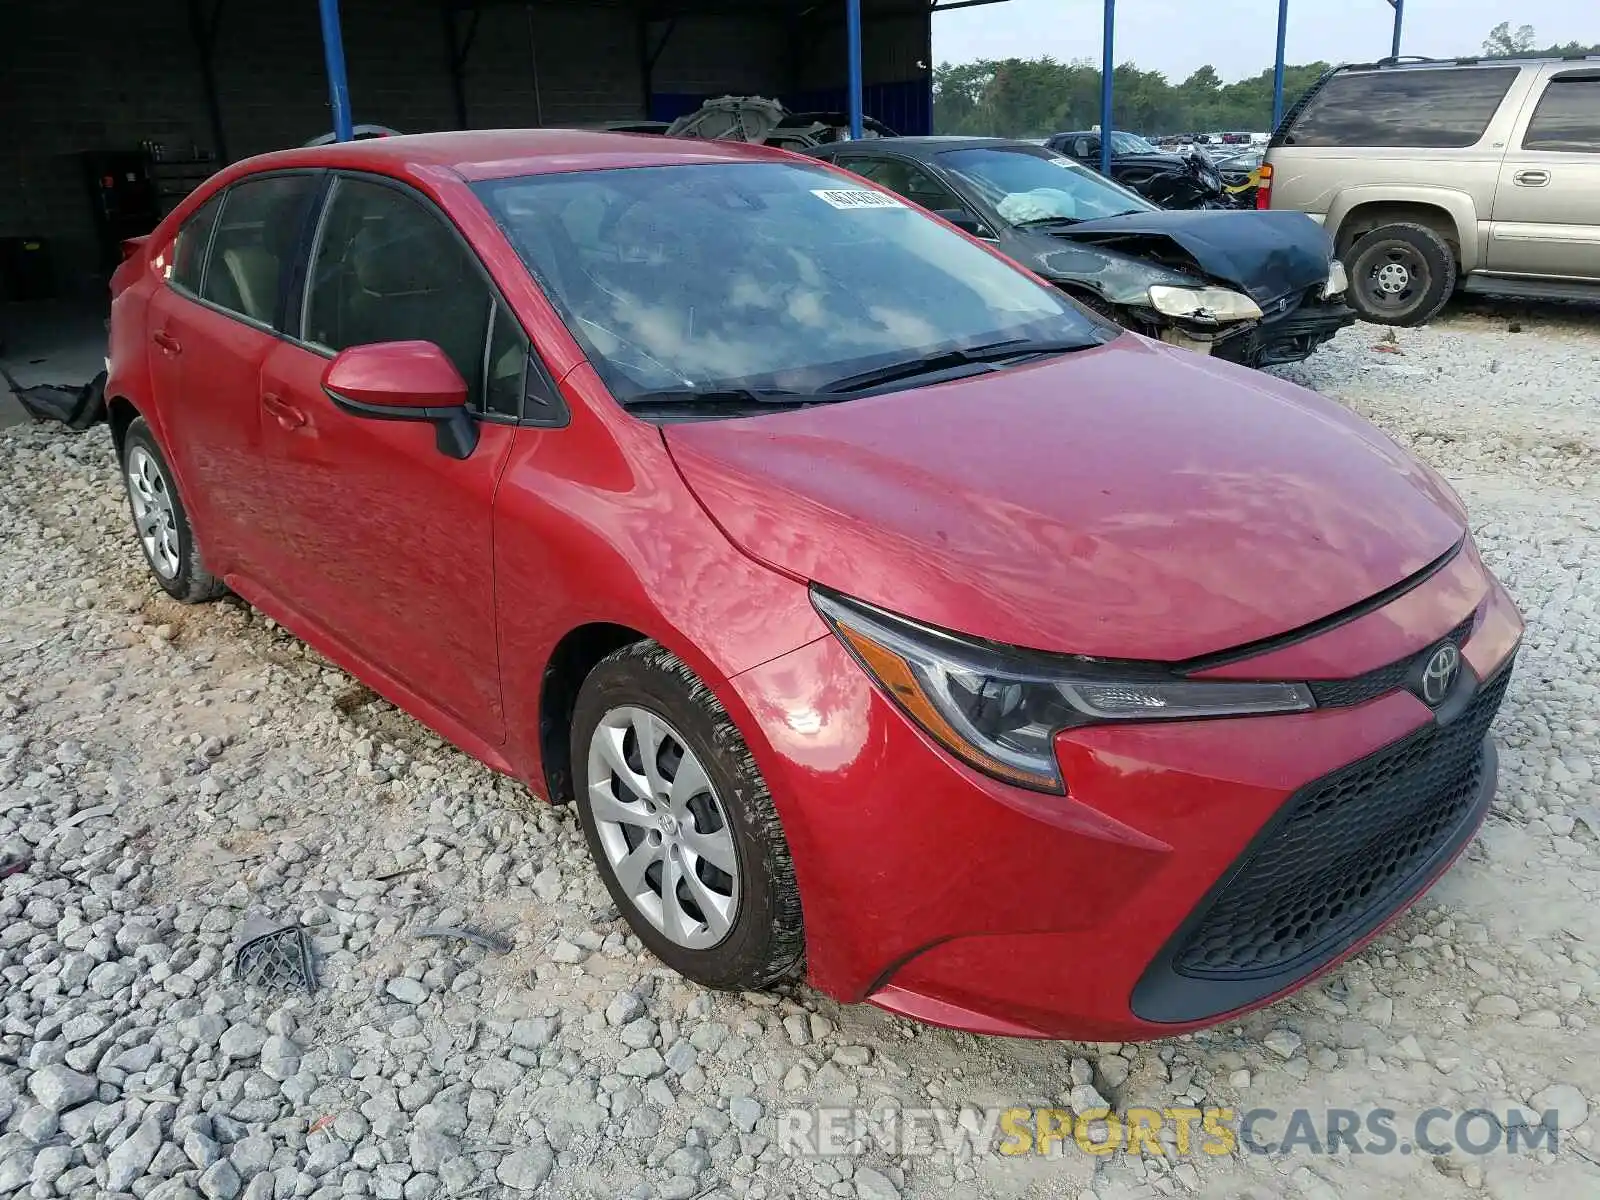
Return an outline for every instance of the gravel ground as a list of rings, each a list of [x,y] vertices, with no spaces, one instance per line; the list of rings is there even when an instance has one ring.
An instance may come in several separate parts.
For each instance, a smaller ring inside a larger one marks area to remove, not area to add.
[[[1530,619],[1518,673],[1496,731],[1504,748],[1501,792],[1482,837],[1418,910],[1320,984],[1234,1026],[1148,1046],[1034,1044],[924,1029],[866,1007],[842,1008],[798,985],[773,996],[712,995],[682,983],[641,953],[591,870],[570,812],[550,810],[447,746],[238,602],[180,609],[151,586],[134,546],[106,432],[75,437],[38,426],[0,432],[0,851],[31,860],[0,886],[0,1196],[132,1194],[154,1200],[454,1196],[889,1197],[1345,1197],[1600,1196],[1590,1103],[1600,1103],[1600,809],[1597,804],[1600,560],[1600,328],[1545,320],[1512,334],[1505,319],[1467,315],[1397,337],[1359,326],[1290,376],[1338,396],[1434,463],[1469,500],[1481,546]],[[891,1156],[873,1142],[820,1162],[779,1153],[780,1111],[824,1102],[869,1105],[1092,1105],[1101,1094],[1118,1108],[1193,1104],[1273,1110],[1388,1107],[1405,1116],[1429,1107],[1557,1110],[1558,1153],[1172,1156]],[[249,988],[234,980],[230,947],[249,914],[297,920],[313,938],[321,985],[308,997]],[[416,935],[423,926],[468,926],[506,936],[506,952]]]

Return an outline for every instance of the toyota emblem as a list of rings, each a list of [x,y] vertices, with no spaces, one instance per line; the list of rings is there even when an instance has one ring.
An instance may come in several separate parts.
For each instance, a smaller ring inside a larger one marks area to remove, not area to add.
[[[1459,673],[1461,658],[1459,649],[1452,643],[1445,643],[1436,650],[1426,664],[1421,677],[1421,692],[1423,700],[1431,707],[1438,707],[1449,695]]]

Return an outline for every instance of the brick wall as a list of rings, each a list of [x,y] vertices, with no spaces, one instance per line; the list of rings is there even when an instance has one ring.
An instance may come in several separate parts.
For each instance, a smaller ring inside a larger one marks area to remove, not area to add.
[[[186,0],[11,0],[0,25],[0,234],[48,237],[65,286],[93,289],[94,233],[78,154],[85,150],[133,149],[146,137],[173,147],[214,146]],[[470,126],[591,125],[646,115],[640,23],[633,7],[616,4],[544,6],[485,4],[466,63],[465,88]],[[308,140],[332,128],[315,0],[223,0],[214,65],[228,154],[235,159]],[[754,4],[747,15],[680,18],[654,70],[656,92],[777,94],[799,88],[839,87],[844,83],[843,22],[824,18],[799,40],[789,19]],[[456,126],[442,17],[436,0],[340,0],[354,119],[414,131]],[[910,79],[925,50],[925,19],[869,20],[877,0],[867,0],[866,75],[868,83]]]

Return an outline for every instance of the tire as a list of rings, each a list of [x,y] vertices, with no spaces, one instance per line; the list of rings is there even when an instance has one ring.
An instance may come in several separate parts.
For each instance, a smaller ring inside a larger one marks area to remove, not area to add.
[[[226,586],[206,569],[172,473],[144,418],[136,418],[125,432],[122,449],[122,470],[137,538],[156,582],[173,598],[187,605],[216,599],[227,591]]]
[[[722,990],[758,990],[795,973],[803,960],[804,940],[801,906],[789,851],[771,796],[742,737],[714,695],[680,659],[652,640],[623,647],[598,663],[582,685],[575,709],[571,737],[576,803],[585,838],[608,891],[636,935],[661,961],[695,983]],[[657,800],[680,778],[689,781],[678,796],[648,805],[638,796],[648,790],[640,747],[654,739]],[[667,871],[678,872],[674,906],[665,904]],[[695,851],[713,847],[726,870]],[[683,774],[692,757],[703,774]]]
[[[1347,299],[1363,320],[1379,324],[1408,327],[1424,324],[1435,317],[1454,293],[1459,270],[1453,249],[1434,230],[1418,224],[1401,223],[1382,226],[1358,239],[1351,248],[1347,262],[1350,284]]]

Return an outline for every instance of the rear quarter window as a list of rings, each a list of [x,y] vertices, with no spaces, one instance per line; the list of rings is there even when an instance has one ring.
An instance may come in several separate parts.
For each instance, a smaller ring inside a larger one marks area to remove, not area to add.
[[[1344,147],[1465,148],[1478,143],[1518,75],[1520,67],[1447,70],[1387,70],[1348,72],[1335,75],[1307,104],[1282,141],[1285,145],[1299,147]]]

